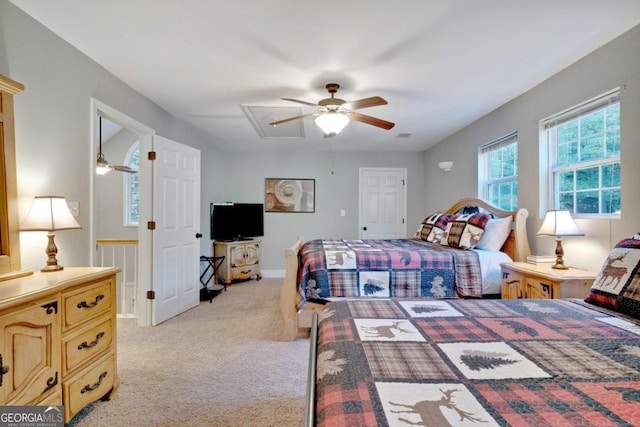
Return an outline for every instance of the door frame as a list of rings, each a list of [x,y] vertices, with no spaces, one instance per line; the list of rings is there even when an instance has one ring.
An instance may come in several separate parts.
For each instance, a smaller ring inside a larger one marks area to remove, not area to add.
[[[147,292],[150,288],[152,275],[152,267],[150,262],[143,262],[151,257],[151,234],[142,226],[151,215],[152,185],[152,169],[148,162],[144,162],[142,154],[150,151],[155,130],[132,118],[112,107],[92,97],[90,103],[90,164],[94,166],[98,154],[99,132],[99,125],[98,116],[103,117],[126,128],[139,136],[141,158],[139,174],[140,180],[140,223],[138,229],[138,276],[137,311],[138,326],[151,326],[151,307],[150,302],[146,297]],[[91,266],[97,266],[96,235],[97,224],[96,205],[96,178],[95,167],[91,167],[89,180],[90,184],[90,240]]]
[[[402,172],[404,182],[403,189],[404,194],[403,197],[403,207],[402,205],[404,222],[404,237],[406,237],[407,229],[407,188],[408,184],[407,179],[407,168],[395,167],[359,167],[358,197],[358,205],[359,209],[358,216],[358,237],[362,239],[363,217],[363,205],[362,180],[364,172],[371,171],[387,172],[394,171],[398,171]]]

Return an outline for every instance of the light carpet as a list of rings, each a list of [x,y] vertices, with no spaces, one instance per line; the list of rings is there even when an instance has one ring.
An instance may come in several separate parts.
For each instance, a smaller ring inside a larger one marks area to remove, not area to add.
[[[121,385],[113,401],[92,403],[71,421],[70,426],[222,426],[298,426],[303,425],[309,342],[303,335],[293,342],[278,342],[277,338],[282,326],[278,303],[281,279],[265,279],[231,284],[211,302],[202,302],[196,307],[155,327],[149,328],[138,327],[133,319],[118,319],[118,369]]]

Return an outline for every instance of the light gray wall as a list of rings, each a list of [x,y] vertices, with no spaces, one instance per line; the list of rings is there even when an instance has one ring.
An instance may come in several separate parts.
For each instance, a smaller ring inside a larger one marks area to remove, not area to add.
[[[307,178],[316,180],[316,213],[265,213],[265,235],[262,239],[262,259],[263,269],[285,269],[284,252],[300,234],[307,240],[315,238],[358,238],[358,199],[360,167],[390,167],[407,169],[407,234],[412,235],[423,218],[424,193],[422,187],[424,180],[424,164],[420,153],[390,153],[352,152],[309,154],[293,153],[226,153],[225,191],[221,200],[211,201],[256,202],[265,203],[265,178]],[[340,209],[345,209],[346,216],[340,217]]]
[[[586,236],[564,238],[565,260],[568,264],[597,271],[613,245],[619,240],[640,231],[640,193],[636,185],[640,180],[640,139],[640,26],[638,26],[532,89],[443,141],[425,153],[425,207],[427,212],[435,211],[461,197],[477,194],[477,155],[479,146],[515,130],[518,130],[519,170],[519,206],[529,209],[528,234],[533,254],[553,254],[555,246],[554,238],[534,236],[545,213],[539,208],[539,121],[614,88],[621,87],[621,132],[622,216],[620,220],[576,220]],[[437,168],[437,162],[451,159],[456,163],[451,173],[445,174]]]
[[[222,160],[199,131],[172,116],[145,97],[136,92],[24,13],[6,0],[0,0],[0,73],[24,84],[25,91],[15,96],[17,170],[20,219],[25,215],[34,195],[64,195],[68,200],[79,202],[80,214],[77,220],[84,229],[63,231],[57,234],[58,258],[61,265],[70,266],[90,265],[89,221],[90,180],[95,160],[90,158],[90,99],[93,97],[134,119],[156,130],[157,134],[200,149],[203,161],[202,176],[202,194],[208,197],[221,195],[224,169]],[[45,264],[46,238],[40,233],[21,233],[22,266],[26,269],[38,270]],[[203,230],[208,226],[208,207],[203,203],[201,215]],[[211,246],[203,240],[201,249],[206,250]]]

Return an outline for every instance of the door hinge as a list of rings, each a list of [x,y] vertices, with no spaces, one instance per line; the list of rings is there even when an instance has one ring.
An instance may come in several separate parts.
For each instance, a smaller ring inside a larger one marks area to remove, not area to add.
[[[150,230],[155,230],[156,228],[156,222],[154,221],[148,221],[147,224],[147,229]]]
[[[403,187],[405,184],[405,179],[403,179],[401,180]]]
[[[156,153],[155,151],[151,151],[149,152],[148,153],[148,160],[152,161],[156,160]]]
[[[406,223],[405,222],[405,220],[403,217],[402,219],[402,224]]]
[[[155,298],[155,291],[151,290],[149,291],[147,291],[147,299],[152,300],[156,299]]]

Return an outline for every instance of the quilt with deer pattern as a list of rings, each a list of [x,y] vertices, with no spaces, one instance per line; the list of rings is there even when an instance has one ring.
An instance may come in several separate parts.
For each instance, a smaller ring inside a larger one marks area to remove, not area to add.
[[[300,248],[298,276],[298,309],[302,308],[307,299],[320,299],[334,297],[419,297],[452,298],[457,296],[474,297],[482,297],[482,275],[477,254],[473,251],[447,247],[415,239],[363,240],[325,240],[310,240]]]
[[[318,327],[315,412],[317,426],[606,426],[640,426],[640,324],[632,318],[577,300],[431,300],[388,299],[339,301],[329,304],[321,313]]]

